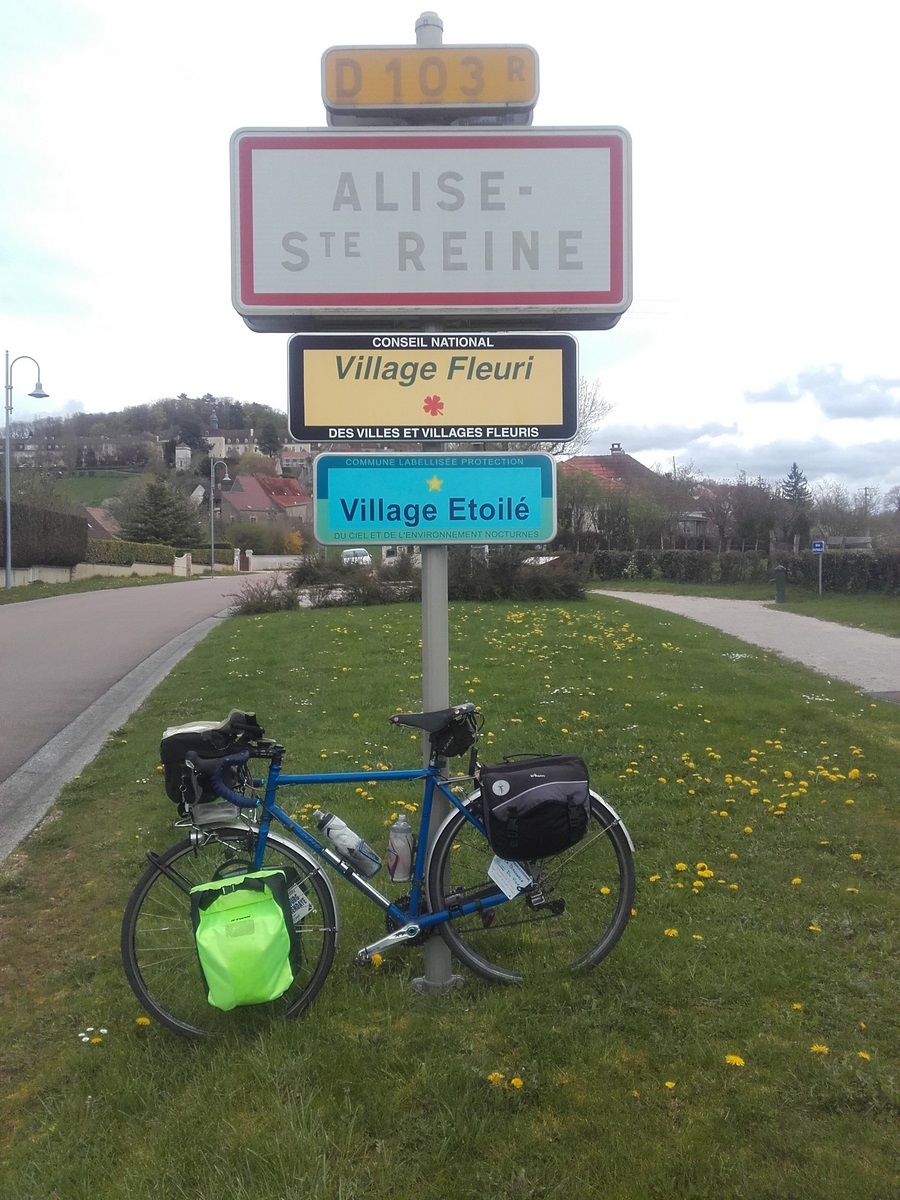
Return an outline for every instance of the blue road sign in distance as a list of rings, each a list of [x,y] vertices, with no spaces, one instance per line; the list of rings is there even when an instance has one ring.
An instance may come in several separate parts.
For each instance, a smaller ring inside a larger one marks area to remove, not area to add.
[[[811,548],[813,553],[820,554],[824,553],[825,547],[824,541],[813,541],[811,544]]]
[[[556,532],[555,462],[549,454],[535,452],[482,454],[328,453],[320,455],[314,463],[314,536],[323,544],[350,544],[533,543],[551,541]]]

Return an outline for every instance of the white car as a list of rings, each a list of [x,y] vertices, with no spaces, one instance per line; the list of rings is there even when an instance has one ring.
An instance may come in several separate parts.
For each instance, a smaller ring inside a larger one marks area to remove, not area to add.
[[[366,567],[372,566],[372,559],[368,551],[364,548],[349,548],[342,551],[341,556],[341,561],[343,565],[348,565]]]

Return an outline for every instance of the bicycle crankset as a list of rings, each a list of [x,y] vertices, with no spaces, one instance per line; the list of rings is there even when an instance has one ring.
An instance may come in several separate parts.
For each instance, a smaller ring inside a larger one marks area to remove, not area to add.
[[[385,921],[385,926],[388,933],[393,933],[404,924],[392,918],[390,914],[386,914]],[[393,901],[395,906],[404,912],[408,912],[410,901],[410,895],[407,894]],[[409,945],[421,945],[425,943],[430,935],[428,932],[423,931],[405,943]]]

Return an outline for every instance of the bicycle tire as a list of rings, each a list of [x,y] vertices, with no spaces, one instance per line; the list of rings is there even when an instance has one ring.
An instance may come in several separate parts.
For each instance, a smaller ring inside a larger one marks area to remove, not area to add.
[[[199,964],[191,919],[190,898],[184,886],[210,881],[222,865],[251,865],[258,834],[247,827],[229,826],[202,829],[157,857],[159,865],[150,865],[139,879],[127,903],[122,923],[121,950],[125,973],[131,987],[147,1013],[176,1034],[190,1038],[253,1033],[275,1020],[295,1017],[308,1006],[323,985],[334,958],[338,931],[338,916],[331,887],[318,864],[291,842],[269,835],[262,867],[285,869],[290,885],[299,884],[313,908],[294,924],[301,939],[301,959],[295,981],[281,999],[224,1012],[209,1005]],[[176,871],[183,881],[180,887],[165,870]]]
[[[593,791],[590,826],[582,840],[565,852],[539,862],[526,864],[537,886],[504,903],[443,923],[438,929],[455,957],[472,971],[492,982],[512,984],[559,969],[577,970],[596,966],[616,945],[630,919],[635,889],[635,874],[631,842],[615,811]],[[431,912],[449,910],[469,900],[501,894],[486,872],[495,855],[483,834],[460,812],[454,811],[437,833],[427,867],[427,892]],[[476,791],[465,803],[478,807],[481,793]],[[558,912],[560,900],[565,901],[564,909]]]

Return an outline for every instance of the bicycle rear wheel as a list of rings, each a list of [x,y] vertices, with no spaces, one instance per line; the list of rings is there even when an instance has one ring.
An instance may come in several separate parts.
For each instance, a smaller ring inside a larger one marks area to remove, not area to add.
[[[591,823],[581,842],[563,853],[540,861],[524,864],[534,884],[512,900],[441,924],[439,930],[455,956],[473,971],[492,982],[513,983],[563,969],[574,970],[596,966],[616,945],[629,919],[634,897],[635,877],[631,843],[617,815],[603,799],[592,792]],[[430,911],[437,912],[502,894],[487,873],[494,854],[485,837],[463,814],[454,811],[438,832],[428,865],[427,886]],[[476,806],[481,803],[478,791],[466,803]]]
[[[283,869],[290,888],[299,888],[305,898],[294,921],[301,943],[300,964],[293,984],[279,1000],[225,1012],[210,1006],[200,969],[191,919],[189,887],[212,879],[221,867],[251,869],[257,834],[246,827],[204,828],[162,854],[141,876],[125,908],[121,937],[121,950],[125,975],[146,1012],[178,1035],[194,1038],[231,1033],[250,1034],[276,1019],[296,1016],[312,1001],[324,982],[333,959],[337,940],[338,919],[331,889],[318,864],[290,842],[270,834],[262,867]]]

